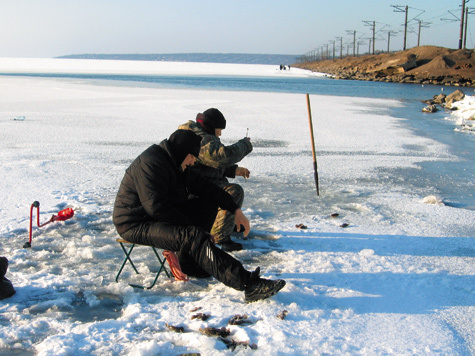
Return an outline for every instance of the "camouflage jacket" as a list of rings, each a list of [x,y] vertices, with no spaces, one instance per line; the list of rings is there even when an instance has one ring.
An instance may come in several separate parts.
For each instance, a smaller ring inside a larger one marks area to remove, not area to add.
[[[209,179],[218,184],[227,182],[227,177],[234,178],[237,165],[245,156],[251,152],[253,148],[250,140],[244,138],[233,144],[228,146],[223,145],[219,137],[207,133],[199,124],[191,120],[186,123],[179,126],[179,129],[186,129],[191,130],[202,137],[200,154],[195,164],[192,168]]]

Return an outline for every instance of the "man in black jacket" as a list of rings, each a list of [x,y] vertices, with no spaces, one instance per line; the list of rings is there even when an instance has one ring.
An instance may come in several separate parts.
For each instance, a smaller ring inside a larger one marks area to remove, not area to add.
[[[192,165],[199,154],[201,137],[189,130],[177,130],[166,140],[157,145],[153,145],[138,156],[128,168],[121,183],[114,207],[113,221],[120,236],[129,242],[149,245],[176,252],[183,272],[191,276],[200,277],[213,276],[226,285],[235,289],[245,291],[245,302],[251,302],[270,297],[285,286],[285,280],[267,280],[259,277],[259,267],[253,272],[247,271],[238,260],[215,246],[212,237],[209,233],[219,208],[235,213],[236,226],[243,226],[246,237],[250,229],[249,222],[231,196],[224,190],[187,168]]]

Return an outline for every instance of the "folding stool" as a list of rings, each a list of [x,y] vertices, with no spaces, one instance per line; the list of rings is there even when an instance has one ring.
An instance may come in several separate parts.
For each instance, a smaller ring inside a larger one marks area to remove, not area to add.
[[[154,246],[144,245],[133,243],[120,238],[115,239],[120,245],[125,255],[125,258],[116,276],[115,281],[118,282],[119,277],[123,269],[127,262],[129,262],[133,268],[137,275],[139,273],[132,260],[130,256],[133,250],[136,245],[148,247],[152,248],[155,255],[159,263],[159,269],[155,276],[155,278],[153,282],[150,286],[146,287],[134,284],[128,284],[134,288],[147,289],[151,289],[155,284],[161,272],[164,271],[166,275],[170,278],[170,275],[167,270],[165,266],[166,259],[160,257],[155,247]],[[127,250],[123,244],[128,244],[132,246]]]

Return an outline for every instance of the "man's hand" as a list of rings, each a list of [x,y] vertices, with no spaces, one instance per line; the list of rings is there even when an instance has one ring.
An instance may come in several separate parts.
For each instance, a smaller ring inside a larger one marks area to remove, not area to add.
[[[247,218],[243,213],[241,209],[237,209],[235,212],[235,224],[237,227],[237,231],[240,232],[241,230],[241,224],[244,228],[244,236],[247,237],[250,231],[250,224]]]
[[[247,179],[250,177],[250,172],[247,168],[241,167],[237,167],[235,173],[236,176],[241,176]]]

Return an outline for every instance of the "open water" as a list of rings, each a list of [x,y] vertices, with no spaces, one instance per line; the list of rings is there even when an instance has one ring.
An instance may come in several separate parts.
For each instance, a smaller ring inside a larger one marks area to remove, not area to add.
[[[375,82],[334,80],[324,77],[263,77],[223,76],[143,75],[119,75],[97,74],[17,73],[1,74],[0,75],[61,78],[85,79],[95,81],[99,84],[105,81],[113,81],[117,85],[126,85],[156,87],[183,88],[193,88],[217,90],[257,91],[268,92],[303,93],[339,96],[349,96],[409,100],[418,98],[421,100],[430,98],[441,91],[442,87],[438,86],[425,86],[408,84]]]
[[[391,115],[398,118],[418,135],[427,137],[448,145],[452,154],[458,157],[459,161],[443,162],[428,162],[420,164],[422,170],[406,169],[394,172],[395,180],[402,177],[405,181],[422,190],[426,187],[432,192],[436,191],[445,204],[455,207],[475,210],[475,134],[455,131],[455,122],[446,119],[451,114],[443,111],[433,114],[425,114],[421,112],[424,105],[421,101],[443,92],[449,94],[457,88],[426,85],[357,81],[335,80],[323,77],[304,77],[300,78],[280,77],[205,76],[164,76],[142,75],[100,75],[78,74],[38,74],[34,73],[12,74],[8,76],[23,76],[80,79],[100,85],[115,85],[170,88],[191,88],[207,90],[224,90],[297,93],[339,96],[344,97],[361,97],[391,99],[399,100],[403,105],[391,110]],[[473,88],[461,88],[468,95],[474,94]]]

